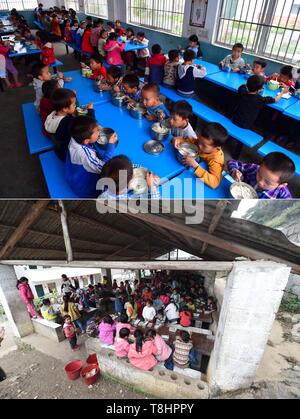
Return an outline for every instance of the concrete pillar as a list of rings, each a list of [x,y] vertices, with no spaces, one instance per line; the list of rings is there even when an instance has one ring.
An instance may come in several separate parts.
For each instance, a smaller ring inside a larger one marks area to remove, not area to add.
[[[13,266],[4,265],[0,265],[0,301],[3,306],[8,319],[12,328],[13,332],[16,337],[23,337],[33,333],[33,328],[32,323],[29,316],[26,305],[22,302],[18,291],[16,287],[17,279]]]
[[[208,378],[211,388],[212,394],[228,391],[233,391],[250,386],[255,379],[257,369],[260,363],[278,310],[282,299],[283,293],[289,278],[290,268],[284,265],[266,261],[252,262],[235,262],[227,281],[216,337],[214,349],[209,367]]]
[[[108,282],[108,286],[111,287],[112,287],[112,274],[111,269],[106,269],[106,275]]]

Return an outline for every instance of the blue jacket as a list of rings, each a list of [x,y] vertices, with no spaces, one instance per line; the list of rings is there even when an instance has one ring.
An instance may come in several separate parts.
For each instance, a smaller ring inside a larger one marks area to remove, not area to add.
[[[92,145],[88,145],[78,144],[72,137],[69,144],[66,162],[66,179],[74,193],[78,195],[79,198],[97,198],[100,192],[96,190],[96,186],[106,159],[100,160],[97,154],[95,147]],[[115,144],[108,144],[106,151],[111,156],[115,148]]]

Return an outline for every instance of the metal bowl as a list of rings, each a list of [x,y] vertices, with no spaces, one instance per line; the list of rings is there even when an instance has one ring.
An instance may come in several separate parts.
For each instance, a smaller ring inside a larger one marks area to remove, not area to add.
[[[113,129],[109,128],[102,128],[99,135],[97,142],[100,145],[105,146],[109,141],[112,135],[116,133],[115,132]],[[115,145],[116,145],[119,143],[117,142]]]
[[[196,145],[188,142],[184,142],[180,144],[178,148],[179,153],[184,157],[191,157],[195,158],[199,157],[199,153],[198,148]]]
[[[162,142],[155,140],[150,140],[145,143],[143,147],[145,152],[152,155],[160,155],[164,150],[164,146]]]
[[[235,182],[231,185],[230,190],[231,194],[234,199],[242,200],[243,199],[258,199],[258,197],[257,193],[253,187],[246,183],[242,182]]]
[[[78,117],[79,116],[86,116],[88,113],[88,109],[86,107],[82,106],[83,107],[77,107],[76,109]]]
[[[112,94],[112,96],[111,101],[114,106],[121,107],[125,105],[126,103],[126,97],[125,95],[121,93],[116,93],[118,94]]]
[[[146,193],[148,189],[147,181],[146,180],[148,170],[142,167],[140,168],[134,168],[133,171],[133,177],[131,181],[130,182],[130,187],[133,191],[134,193],[138,195]]]
[[[143,107],[139,105],[135,106],[130,106],[130,114],[133,118],[138,119],[142,119],[143,117],[146,113],[146,109]]]
[[[162,125],[158,122],[154,124],[153,124],[151,128],[151,136],[153,140],[160,141],[164,141],[168,139],[170,135],[170,129],[163,124]]]
[[[93,71],[89,68],[82,68],[81,70],[83,78],[84,77],[86,77],[92,75]]]

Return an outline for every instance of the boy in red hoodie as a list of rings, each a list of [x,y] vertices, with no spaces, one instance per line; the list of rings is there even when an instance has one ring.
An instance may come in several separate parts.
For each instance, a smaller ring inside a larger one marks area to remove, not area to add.
[[[167,61],[166,57],[162,54],[162,49],[160,45],[156,44],[152,46],[152,54],[151,58],[148,58],[146,63],[145,78],[145,82],[158,84],[159,86],[162,82],[164,77],[164,67]]]
[[[57,89],[61,87],[59,84],[57,79],[50,79],[52,80],[45,81],[42,86],[42,91],[43,95],[41,99],[39,109],[42,122],[42,130],[44,135],[50,137],[51,137],[49,133],[45,130],[45,126],[44,125],[47,118],[54,110],[51,99],[52,95],[56,89]]]
[[[102,80],[102,79],[106,80],[107,78],[107,72],[104,66],[102,65],[100,56],[98,55],[92,55],[89,61],[89,65],[91,69],[93,72],[91,76],[89,76],[87,77],[93,80]],[[84,66],[84,62],[80,65]]]

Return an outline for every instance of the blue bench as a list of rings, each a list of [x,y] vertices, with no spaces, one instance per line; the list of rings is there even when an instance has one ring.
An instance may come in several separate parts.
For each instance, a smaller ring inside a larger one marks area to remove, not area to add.
[[[33,103],[28,103],[22,105],[23,114],[27,138],[29,149],[31,155],[35,154],[40,153],[54,149],[54,145],[52,141],[42,133],[42,126],[41,119]]]
[[[287,156],[292,159],[296,167],[296,175],[300,177],[300,156],[299,156],[288,150],[282,147],[277,144],[270,141],[264,144],[259,150],[258,148],[258,153],[263,156],[265,156],[270,153],[273,152],[279,152],[283,153]]]
[[[60,61],[56,59],[56,62],[50,65],[50,66],[54,68],[59,66],[63,66],[63,63]]]
[[[223,125],[227,130],[230,136],[237,140],[241,143],[251,148],[256,147],[262,140],[263,142],[263,137],[256,133],[250,130],[244,129],[237,126],[229,119],[225,116],[212,109],[198,101],[190,98],[186,98],[185,100],[187,100],[193,108],[193,113],[201,119],[207,122],[217,122]],[[174,102],[184,99],[182,96],[178,95],[176,91],[165,87],[160,85],[161,94]]]
[[[40,161],[48,189],[50,198],[55,199],[78,199],[78,197],[71,189],[66,180],[65,175],[65,165],[56,155],[54,151],[49,152],[39,155]]]

